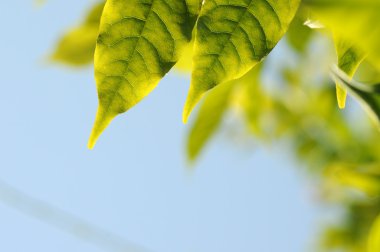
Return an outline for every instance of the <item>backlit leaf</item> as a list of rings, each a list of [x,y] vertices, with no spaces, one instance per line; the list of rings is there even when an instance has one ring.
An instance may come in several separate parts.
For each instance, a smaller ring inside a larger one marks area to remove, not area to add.
[[[201,4],[201,0],[162,0],[158,1],[152,0],[108,0],[105,6],[100,26],[100,30],[95,55],[95,77],[97,84],[99,103],[95,124],[88,145],[91,149],[102,132],[117,115],[128,110],[139,102],[154,89],[163,76],[171,69],[178,60],[186,45],[191,41],[193,27]]]
[[[190,112],[205,92],[222,83],[241,77],[265,57],[275,46],[285,33],[297,10],[299,5],[300,0],[289,0],[285,1],[271,0],[236,0],[232,1],[224,0],[207,0],[204,4],[199,18],[197,23],[193,62],[194,62],[191,85],[184,110],[183,119],[186,122]]]

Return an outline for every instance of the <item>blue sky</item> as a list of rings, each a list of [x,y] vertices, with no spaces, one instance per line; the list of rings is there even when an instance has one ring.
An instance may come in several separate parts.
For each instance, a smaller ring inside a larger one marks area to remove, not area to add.
[[[188,126],[181,123],[181,114],[189,83],[188,77],[173,73],[168,75],[151,95],[128,113],[116,119],[104,134],[92,152],[85,148],[96,110],[97,100],[91,68],[76,70],[60,66],[47,65],[44,60],[60,35],[71,26],[79,22],[82,15],[94,1],[49,1],[40,8],[36,8],[33,2],[29,1],[8,1],[2,5],[0,51],[1,90],[0,95],[0,179],[33,197],[44,201],[118,235],[153,252],[228,252],[232,251],[289,252],[302,252],[308,250],[318,227],[318,207],[312,196],[312,187],[293,160],[280,148],[267,149],[259,148],[245,150],[235,146],[227,138],[220,135],[213,141],[191,172],[186,164],[184,144]],[[22,252],[26,251],[85,252],[106,251],[20,211],[0,201],[0,251]],[[0,182],[0,200],[5,195]]]

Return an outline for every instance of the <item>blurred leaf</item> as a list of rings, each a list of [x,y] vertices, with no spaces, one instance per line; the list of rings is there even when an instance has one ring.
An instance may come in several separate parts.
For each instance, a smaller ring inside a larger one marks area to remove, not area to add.
[[[360,64],[365,58],[365,54],[358,49],[350,43],[347,42],[336,37],[335,42],[338,59],[338,67],[350,77],[352,78]],[[347,92],[343,85],[338,82],[336,84],[338,105],[341,109],[345,108]]]
[[[263,122],[266,116],[270,115],[270,109],[273,101],[267,95],[262,88],[261,76],[263,67],[263,63],[262,63],[251,70],[242,78],[240,88],[240,95],[237,97],[241,100],[235,102],[239,102],[242,109],[244,118],[248,128],[255,136],[263,139],[267,137],[266,134],[270,125],[266,125]]]
[[[202,104],[201,104],[199,112],[189,134],[187,148],[188,152],[188,156],[191,161],[195,160],[204,147],[217,130],[221,123],[226,110],[234,105],[234,103],[241,103],[240,105],[249,118],[253,128],[258,128],[259,120],[253,120],[254,114],[253,110],[257,111],[257,115],[261,114],[263,104],[261,104],[263,95],[260,86],[260,75],[262,68],[262,63],[256,67],[252,69],[246,74],[240,78],[223,84],[210,91],[206,96]]]
[[[380,84],[371,85],[358,82],[351,79],[343,72],[336,68],[332,68],[332,73],[337,82],[341,83],[347,89],[349,93],[357,99],[365,110],[369,113],[370,117],[374,120],[378,127],[380,126]]]
[[[303,52],[306,48],[310,41],[311,35],[313,34],[313,30],[308,27],[308,26],[304,25],[304,21],[302,18],[301,14],[298,14],[293,20],[286,35],[287,40],[288,42],[292,47],[294,49],[299,52]]]
[[[373,197],[380,196],[380,166],[375,164],[375,165],[358,164],[354,165],[355,164],[340,163],[336,163],[331,165],[327,170],[328,177],[338,184],[354,188],[363,192],[369,196]]]
[[[224,115],[230,103],[230,99],[233,89],[235,82],[230,82],[222,85],[216,88],[205,97],[204,101],[201,106],[199,112],[195,121],[190,131],[188,138],[187,145],[187,149],[188,157],[190,161],[194,161],[198,156],[204,147],[205,145],[217,130],[221,123]]]
[[[277,1],[273,0],[239,0],[231,2],[222,0],[214,0],[212,1],[205,1],[199,18],[197,22],[194,52],[194,63],[191,84],[183,115],[183,121],[186,122],[191,111],[204,94],[204,93],[222,83],[241,77],[265,57],[274,47],[286,32],[298,8],[300,0]]]
[[[376,234],[373,231],[377,224],[373,225],[373,224],[378,218],[380,206],[379,198],[373,198],[370,200],[365,201],[361,200],[351,200],[344,202],[340,202],[344,208],[345,211],[339,225],[335,224],[333,227],[328,228],[322,237],[322,251],[336,252],[334,251],[355,252],[366,252],[379,251],[377,250],[369,250],[369,242],[368,238],[371,233]]]
[[[104,1],[95,5],[91,10],[84,21],[81,25],[73,29],[63,36],[60,40],[54,52],[51,57],[53,61],[75,66],[80,66],[89,64],[93,62],[96,40],[98,36],[99,30],[99,25],[100,19],[104,6]]]
[[[186,46],[191,40],[193,27],[201,4],[201,0],[165,0],[161,1],[147,0],[143,1],[139,0],[122,1],[114,0],[108,0],[105,6],[100,26],[100,31],[95,54],[95,76],[98,91],[99,105],[94,127],[89,140],[88,148],[93,148],[99,136],[114,118],[119,114],[125,112],[138,103],[155,88],[161,79],[177,62]]]
[[[47,1],[45,0],[34,0],[35,5],[38,7],[40,7],[44,5]]]
[[[380,1],[376,0],[304,0],[305,5],[309,7],[312,12],[317,19],[322,21],[328,27],[338,34],[344,40],[349,41],[358,45],[362,51],[366,53],[371,61],[380,68],[380,14]]]
[[[337,227],[331,227],[327,229],[326,230],[322,237],[322,242],[321,247],[325,250],[323,251],[327,250],[330,251],[330,249],[335,249],[342,248],[346,249],[343,251],[353,251],[352,248],[352,242],[349,238],[349,233],[346,229]]]

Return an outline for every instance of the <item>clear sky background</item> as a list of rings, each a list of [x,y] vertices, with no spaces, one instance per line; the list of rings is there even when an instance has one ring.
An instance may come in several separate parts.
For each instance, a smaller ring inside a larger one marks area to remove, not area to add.
[[[120,236],[153,252],[229,252],[233,251],[282,252],[308,252],[318,227],[318,206],[313,196],[313,188],[295,163],[282,148],[266,149],[262,148],[244,149],[235,145],[224,136],[219,135],[210,145],[191,173],[186,162],[184,144],[189,126],[182,125],[181,114],[189,83],[189,78],[171,72],[151,95],[131,111],[115,120],[102,137],[93,152],[85,148],[96,110],[97,99],[91,67],[80,70],[44,64],[44,60],[60,35],[71,26],[76,24],[93,1],[57,0],[49,1],[38,9],[31,0],[5,1],[1,6],[0,25],[0,116],[0,179],[35,198],[39,199]],[[46,252],[89,252],[106,251],[22,212],[2,202],[7,196],[0,182],[0,251],[19,252],[31,251]]]

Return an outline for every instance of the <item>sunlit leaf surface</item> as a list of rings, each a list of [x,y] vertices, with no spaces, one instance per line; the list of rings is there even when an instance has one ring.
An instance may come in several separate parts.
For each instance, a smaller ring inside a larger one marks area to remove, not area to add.
[[[205,92],[222,83],[241,77],[246,73],[267,55],[275,46],[285,33],[297,10],[299,5],[299,0],[280,1],[270,0],[239,0],[235,1],[217,0],[209,0],[204,3],[199,19],[197,23],[195,44],[194,51],[194,63],[192,75],[192,80],[188,96],[184,110],[183,119],[186,122],[190,112]]]

